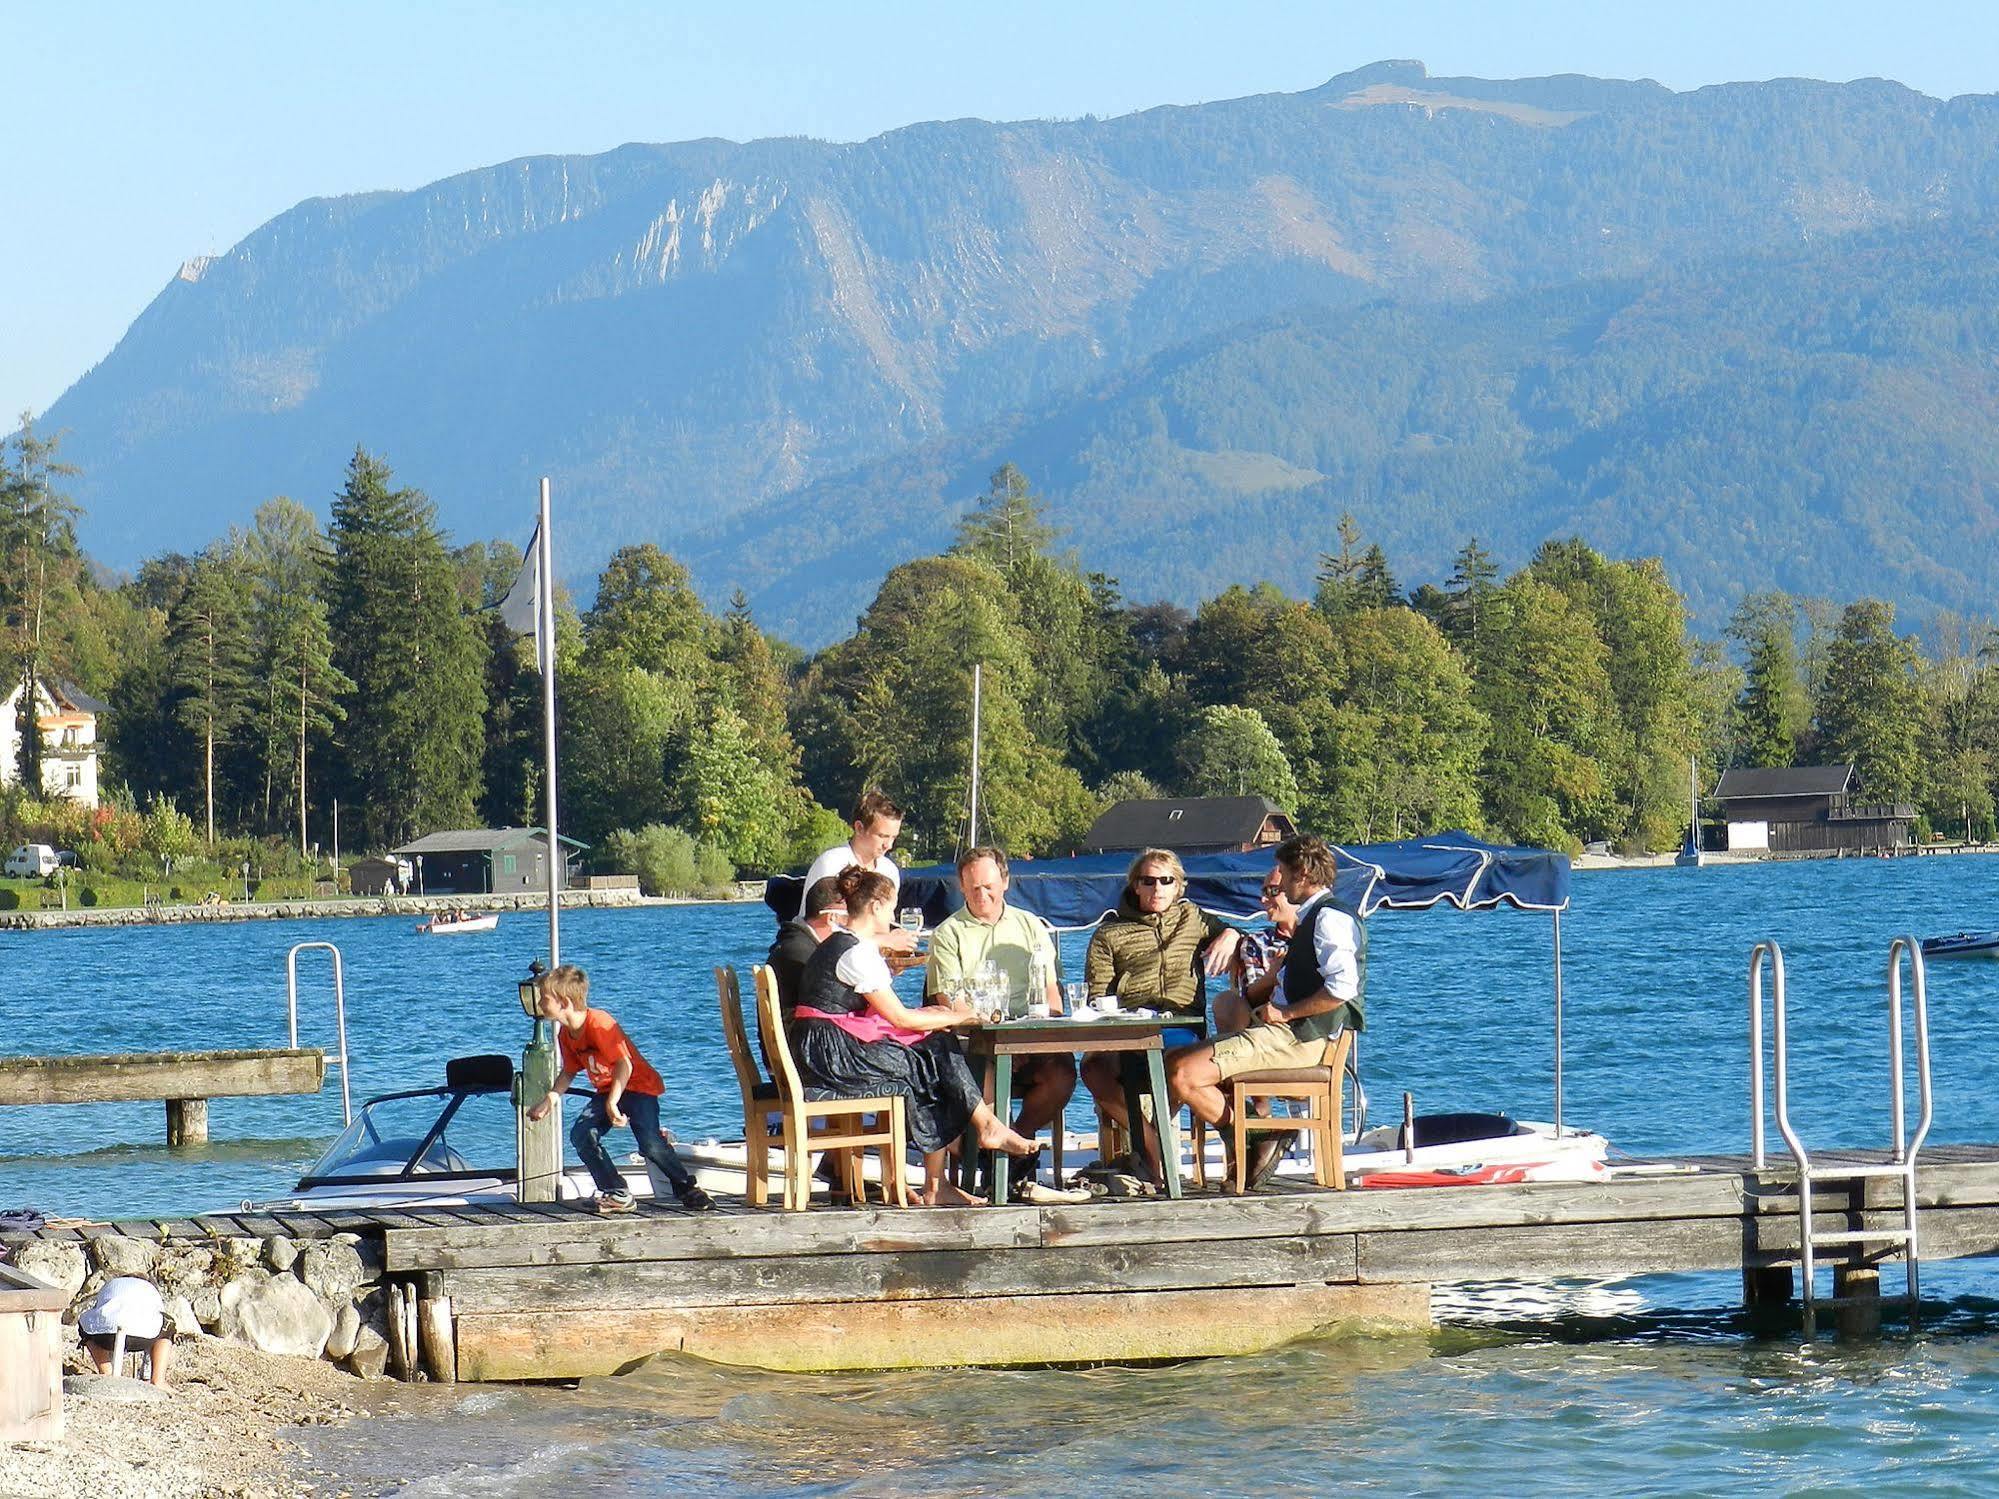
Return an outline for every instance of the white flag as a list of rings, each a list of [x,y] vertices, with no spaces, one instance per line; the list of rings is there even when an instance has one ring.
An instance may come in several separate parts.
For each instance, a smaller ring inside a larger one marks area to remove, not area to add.
[[[539,524],[528,546],[523,564],[509,592],[498,606],[502,622],[517,633],[531,633],[535,638],[537,668],[539,669],[541,644],[540,633],[540,559]]]

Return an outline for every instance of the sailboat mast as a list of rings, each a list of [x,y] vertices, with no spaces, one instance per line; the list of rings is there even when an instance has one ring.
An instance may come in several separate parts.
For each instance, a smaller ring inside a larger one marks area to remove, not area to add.
[[[978,847],[978,799],[979,795],[982,686],[982,665],[975,662],[973,670],[973,690],[971,736],[971,763],[968,811],[967,847]]]

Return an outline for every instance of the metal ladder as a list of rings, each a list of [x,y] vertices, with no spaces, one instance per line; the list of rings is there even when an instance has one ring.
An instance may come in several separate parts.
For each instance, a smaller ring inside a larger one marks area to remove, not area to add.
[[[1919,940],[1905,935],[1890,943],[1887,965],[1892,1160],[1883,1163],[1813,1162],[1788,1116],[1788,1048],[1785,965],[1781,947],[1773,939],[1753,947],[1749,967],[1750,1034],[1752,1058],[1752,1162],[1757,1171],[1766,1168],[1764,1116],[1763,971],[1766,956],[1772,972],[1773,1100],[1778,1128],[1798,1168],[1799,1237],[1804,1325],[1807,1336],[1815,1331],[1817,1254],[1821,1247],[1879,1245],[1904,1259],[1907,1281],[1906,1301],[1913,1326],[1919,1307],[1920,1255],[1916,1174],[1918,1155],[1932,1123],[1932,1097],[1925,968]],[[1862,1184],[1863,1213],[1865,1181],[1878,1178],[1899,1180],[1902,1188],[1902,1227],[1815,1232],[1815,1189],[1826,1183]],[[1921,1117],[1913,1137],[1906,1134],[1902,997],[1902,959],[1906,955],[1910,964]]]
[[[337,1065],[340,1073],[344,1125],[352,1123],[352,1116],[344,1003],[344,984],[342,958],[338,947],[326,941],[310,941],[295,944],[287,953],[287,994],[289,1047],[298,1049],[298,954],[305,950],[322,949],[332,954],[332,964],[338,1057],[330,1066]]]

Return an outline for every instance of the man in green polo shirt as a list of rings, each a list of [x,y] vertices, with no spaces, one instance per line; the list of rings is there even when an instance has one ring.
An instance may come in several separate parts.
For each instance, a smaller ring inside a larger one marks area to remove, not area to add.
[[[1061,1009],[1058,961],[1050,929],[1037,917],[1006,904],[1009,879],[1006,855],[998,848],[983,845],[962,853],[956,862],[964,906],[937,926],[932,935],[926,978],[926,999],[965,992],[982,965],[991,960],[1008,988],[1010,1008],[1021,1014],[1028,999],[1046,1000],[1055,1014]],[[1013,1083],[1020,1099],[1015,1129],[1031,1139],[1039,1128],[1057,1124],[1078,1080],[1074,1060],[1066,1054],[1016,1059]],[[1029,993],[1039,979],[1039,992]]]

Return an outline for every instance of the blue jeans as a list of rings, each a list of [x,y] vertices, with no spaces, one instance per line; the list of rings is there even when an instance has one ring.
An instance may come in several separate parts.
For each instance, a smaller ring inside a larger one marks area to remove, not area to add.
[[[673,1185],[677,1194],[683,1194],[694,1185],[694,1178],[660,1130],[660,1099],[654,1095],[627,1092],[620,1099],[620,1109],[627,1117],[641,1155],[659,1169]],[[602,1137],[611,1128],[606,1111],[604,1094],[598,1094],[583,1109],[570,1130],[570,1140],[601,1193],[627,1191],[625,1180],[602,1145]]]

